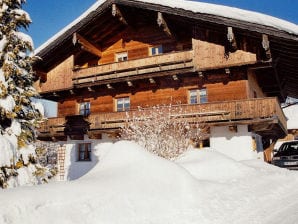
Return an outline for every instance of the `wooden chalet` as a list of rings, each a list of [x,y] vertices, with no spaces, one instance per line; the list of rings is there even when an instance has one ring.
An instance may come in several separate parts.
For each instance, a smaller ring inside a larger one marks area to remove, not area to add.
[[[209,138],[211,138],[213,127],[227,127],[226,132],[237,133],[237,127],[245,127],[246,132],[261,136],[265,144],[275,139],[285,136],[287,132],[286,119],[279,104],[288,96],[298,97],[298,35],[272,26],[239,20],[232,17],[206,13],[172,6],[152,1],[120,0],[108,0],[97,2],[80,17],[39,48],[36,53],[41,59],[34,66],[37,76],[35,86],[43,98],[58,102],[58,117],[47,119],[39,130],[39,139],[46,141],[57,141],[102,139],[104,135],[115,136],[127,121],[126,113],[136,113],[139,107],[150,109],[153,105],[178,105],[185,111],[177,117],[207,124],[210,128]],[[193,1],[193,8],[195,9],[199,3]]]

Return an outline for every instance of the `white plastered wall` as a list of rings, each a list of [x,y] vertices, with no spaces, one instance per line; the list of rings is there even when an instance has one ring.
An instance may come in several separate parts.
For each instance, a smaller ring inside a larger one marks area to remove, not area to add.
[[[211,135],[210,140],[210,147],[215,150],[220,152],[236,160],[247,160],[259,158],[257,159],[263,159],[263,151],[260,147],[257,151],[253,141],[254,133],[248,131],[248,125],[237,125],[237,131],[231,131],[228,126],[215,127],[211,127],[210,132]]]
[[[70,140],[69,138],[67,142],[59,142],[59,144],[65,146],[65,150],[64,175],[64,180],[74,180],[79,178],[87,173],[95,166],[98,161],[96,156],[94,156],[94,154],[98,148],[99,143],[104,143],[113,142],[107,135],[103,134],[102,139],[98,140],[94,139],[90,139],[85,134],[84,139],[85,140]],[[79,143],[91,143],[91,161],[78,161],[78,153],[77,144]]]

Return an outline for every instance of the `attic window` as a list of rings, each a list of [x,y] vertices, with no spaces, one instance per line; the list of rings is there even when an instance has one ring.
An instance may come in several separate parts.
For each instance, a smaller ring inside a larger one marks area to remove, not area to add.
[[[115,61],[118,62],[127,61],[128,59],[128,53],[126,52],[122,52],[120,53],[116,53],[115,57]]]
[[[149,49],[149,55],[153,56],[154,55],[162,54],[163,52],[163,50],[162,45],[157,46],[151,47]]]

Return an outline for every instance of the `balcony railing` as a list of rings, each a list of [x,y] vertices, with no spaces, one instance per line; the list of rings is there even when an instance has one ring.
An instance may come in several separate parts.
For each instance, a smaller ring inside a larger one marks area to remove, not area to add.
[[[193,69],[193,51],[186,51],[162,54],[140,59],[131,60],[120,62],[101,65],[85,68],[75,69],[73,72],[73,84],[78,86],[79,85],[83,85],[87,83],[96,83],[103,84],[117,82],[124,80],[130,79],[130,80],[143,78],[147,75],[149,77],[163,75],[162,72],[172,71],[176,70],[185,69]],[[151,75],[156,72],[158,74]]]
[[[180,105],[172,106],[171,119],[185,119],[189,122],[196,123],[204,123],[208,125],[226,125],[232,122],[234,124],[252,124],[265,121],[277,125],[284,132],[286,132],[286,118],[276,98],[260,98],[256,99],[252,99],[210,103],[190,105]],[[92,114],[86,119],[90,122],[90,131],[95,130],[103,130],[117,129],[128,123],[132,118],[140,116],[150,116],[150,108],[139,111],[140,110],[134,110],[126,112],[116,112]],[[49,118],[42,126],[39,130],[40,133],[57,134],[63,132],[63,128],[66,121],[64,118]],[[163,108],[167,110],[168,106]]]

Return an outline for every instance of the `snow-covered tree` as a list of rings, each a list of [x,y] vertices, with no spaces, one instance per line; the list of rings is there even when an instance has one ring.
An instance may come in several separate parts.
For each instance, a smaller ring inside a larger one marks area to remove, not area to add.
[[[19,173],[30,173],[41,174],[42,168],[35,165],[29,165],[35,162],[35,152],[34,148],[31,144],[36,138],[35,130],[41,118],[41,114],[34,106],[31,99],[38,95],[36,91],[33,87],[33,80],[34,74],[31,66],[34,58],[32,56],[33,44],[31,38],[19,30],[23,28],[26,30],[31,22],[30,16],[21,8],[26,0],[0,0],[0,187],[6,187],[11,184],[15,186],[27,182],[32,182],[33,175],[25,181],[20,179]]]
[[[123,139],[131,140],[136,142],[150,152],[162,157],[169,159],[175,158],[187,150],[192,143],[201,140],[206,134],[206,126],[202,123],[185,119],[182,115],[186,113],[181,106],[174,106],[171,105],[167,106],[157,106],[145,109],[140,108],[135,112],[131,112],[127,113],[127,125],[122,128],[121,135]]]

